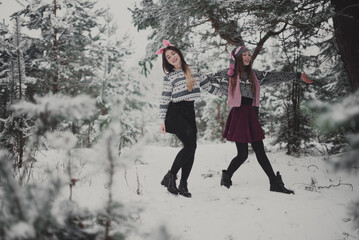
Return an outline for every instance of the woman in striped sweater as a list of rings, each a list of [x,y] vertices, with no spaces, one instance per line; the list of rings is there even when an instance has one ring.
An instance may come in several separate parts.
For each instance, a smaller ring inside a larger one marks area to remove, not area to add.
[[[189,176],[193,165],[196,147],[196,137],[197,129],[195,120],[194,101],[200,97],[200,88],[210,93],[220,96],[226,95],[226,92],[211,84],[210,79],[205,75],[203,75],[197,67],[189,66],[186,62],[180,50],[174,46],[170,45],[169,41],[163,40],[165,46],[156,52],[157,55],[162,54],[162,62],[163,70],[166,74],[163,80],[163,89],[160,104],[160,118],[163,122],[161,124],[161,132],[175,134],[182,143],[183,147],[178,153],[174,160],[171,168],[164,177],[160,184],[166,187],[169,192],[176,195],[180,194],[186,197],[191,197],[191,193],[188,191],[187,182]],[[179,187],[176,186],[176,176],[181,168],[181,177]]]

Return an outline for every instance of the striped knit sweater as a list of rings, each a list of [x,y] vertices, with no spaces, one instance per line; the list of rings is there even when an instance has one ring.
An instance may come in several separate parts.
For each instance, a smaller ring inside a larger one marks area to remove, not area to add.
[[[202,74],[198,67],[190,67],[195,80],[195,84],[191,92],[188,91],[186,79],[182,70],[174,70],[165,76],[163,80],[163,89],[160,101],[160,110],[159,115],[160,119],[164,120],[166,116],[167,111],[170,101],[174,102],[178,102],[186,100],[189,101],[194,101],[200,98],[200,88],[208,92],[218,96],[224,96],[227,94],[226,90],[220,88],[212,84],[208,76]]]

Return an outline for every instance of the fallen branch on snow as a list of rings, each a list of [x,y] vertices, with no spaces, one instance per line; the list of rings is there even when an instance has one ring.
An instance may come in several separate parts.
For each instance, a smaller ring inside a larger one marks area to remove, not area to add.
[[[306,184],[304,184],[305,186],[305,190],[312,191],[316,191],[320,189],[326,188],[328,189],[334,187],[338,187],[344,185],[349,186],[352,191],[353,191],[353,185],[349,183],[341,183],[341,180],[339,180],[339,183],[335,185],[333,184],[332,184],[328,186],[316,186],[316,182],[317,183],[314,179],[312,179],[312,183],[310,185]]]

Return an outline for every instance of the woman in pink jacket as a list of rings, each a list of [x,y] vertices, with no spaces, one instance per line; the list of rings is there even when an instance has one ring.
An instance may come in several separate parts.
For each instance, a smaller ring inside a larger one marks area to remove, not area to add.
[[[286,189],[278,171],[276,175],[265,152],[263,143],[264,133],[258,120],[258,111],[260,92],[260,83],[277,82],[290,79],[302,77],[304,81],[309,82],[308,78],[305,74],[285,73],[275,73],[256,71],[252,69],[251,53],[245,46],[241,46],[231,51],[230,68],[228,71],[229,80],[228,89],[228,105],[232,107],[228,117],[223,135],[227,140],[235,142],[237,149],[237,156],[233,158],[227,169],[222,171],[222,176],[220,184],[228,188],[232,185],[231,178],[235,171],[241,166],[248,156],[248,143],[251,143],[253,149],[259,163],[269,179],[270,185],[270,191],[280,192],[294,195],[294,191]]]

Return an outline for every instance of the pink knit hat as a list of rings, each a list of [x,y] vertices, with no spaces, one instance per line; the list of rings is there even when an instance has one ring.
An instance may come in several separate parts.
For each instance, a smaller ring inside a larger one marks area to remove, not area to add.
[[[230,58],[230,63],[228,72],[228,76],[232,77],[234,75],[235,67],[235,59],[243,53],[247,51],[250,51],[244,46],[239,46],[231,51]]]

